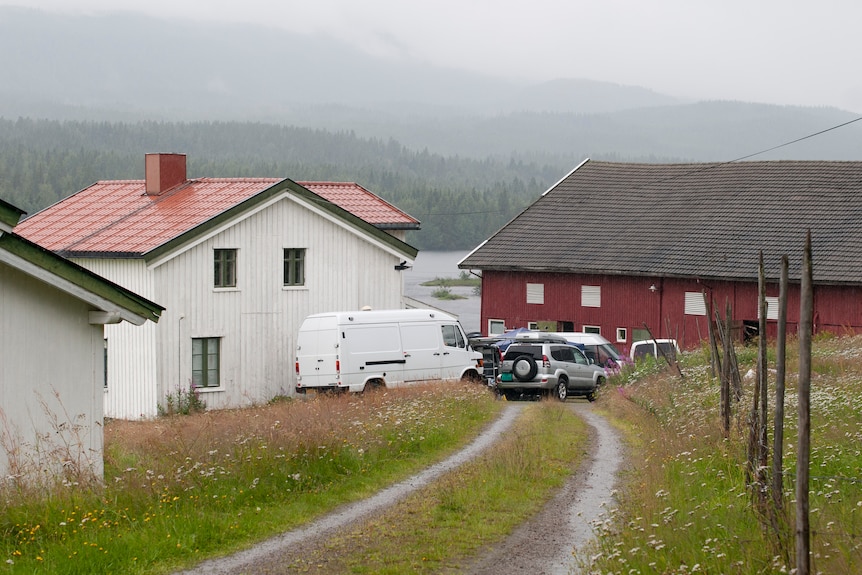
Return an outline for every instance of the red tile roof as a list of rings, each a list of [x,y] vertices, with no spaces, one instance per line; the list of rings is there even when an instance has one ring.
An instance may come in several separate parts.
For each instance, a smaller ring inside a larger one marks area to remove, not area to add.
[[[136,255],[148,252],[282,181],[277,178],[199,178],[190,180],[157,196],[146,195],[145,180],[100,181],[22,221],[13,231],[18,234],[50,250],[69,253],[106,253]],[[418,221],[356,184],[306,182],[305,187],[375,226],[403,229],[418,228]]]
[[[320,196],[374,225],[382,228],[397,229],[419,229],[420,222],[358,184],[350,182],[296,182]]]

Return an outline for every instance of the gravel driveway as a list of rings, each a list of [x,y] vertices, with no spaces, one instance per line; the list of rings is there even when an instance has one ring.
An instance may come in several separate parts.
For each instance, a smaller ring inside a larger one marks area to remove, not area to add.
[[[571,407],[591,426],[589,456],[582,467],[537,517],[522,526],[501,544],[488,551],[465,569],[467,573],[500,575],[519,574],[567,574],[576,572],[572,551],[592,538],[591,522],[600,516],[604,506],[610,502],[617,471],[622,461],[622,450],[616,434],[605,420],[592,412],[591,403],[570,401]],[[190,575],[245,574],[256,575],[284,572],[286,555],[306,551],[325,535],[331,538],[333,531],[370,517],[483,452],[513,424],[524,404],[510,403],[501,416],[464,449],[445,460],[402,482],[389,487],[370,498],[347,506],[304,527],[278,535],[250,549],[226,557],[209,560],[181,574]]]

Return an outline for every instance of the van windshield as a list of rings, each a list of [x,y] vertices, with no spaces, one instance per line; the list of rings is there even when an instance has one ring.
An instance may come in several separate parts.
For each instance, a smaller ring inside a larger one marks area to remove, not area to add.
[[[618,361],[623,355],[617,350],[613,344],[608,343],[601,347],[605,348],[609,356]]]

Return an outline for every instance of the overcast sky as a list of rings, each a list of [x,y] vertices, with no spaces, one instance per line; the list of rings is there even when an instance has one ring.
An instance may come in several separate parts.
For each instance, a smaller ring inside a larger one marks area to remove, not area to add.
[[[595,0],[97,0],[0,0],[0,4],[15,5],[70,12],[136,11],[167,18],[245,22],[285,28],[295,32],[331,34],[374,54],[392,58],[412,58],[442,66],[480,71],[491,75],[534,81],[562,78],[582,78],[639,86],[683,98],[738,100],[779,104],[833,106],[862,113],[862,2],[851,0]]]

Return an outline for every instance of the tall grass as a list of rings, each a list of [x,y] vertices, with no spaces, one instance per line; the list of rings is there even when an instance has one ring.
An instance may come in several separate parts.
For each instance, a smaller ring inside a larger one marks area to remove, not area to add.
[[[66,487],[60,485],[46,491],[7,490],[0,493],[5,504],[0,519],[0,573],[164,573],[214,555],[224,554],[307,521],[343,503],[361,498],[447,454],[474,435],[501,407],[483,387],[458,383],[432,385],[357,395],[342,395],[303,401],[284,401],[256,408],[167,417],[145,422],[110,421],[105,430],[105,483]]]
[[[618,497],[620,505],[595,525],[598,538],[595,547],[580,554],[586,572],[603,574],[790,573],[794,566],[794,487],[796,440],[796,341],[789,342],[785,430],[784,489],[785,508],[775,522],[758,514],[745,479],[747,416],[752,401],[753,379],[744,380],[745,397],[734,408],[735,419],[730,438],[723,439],[719,418],[719,384],[710,378],[706,356],[702,353],[687,354],[682,357],[685,379],[654,365],[642,365],[617,388],[607,387],[598,402],[623,429],[628,440],[630,461]],[[811,445],[811,564],[813,573],[862,573],[862,399],[862,337],[818,339],[813,355]],[[739,355],[742,374],[754,367],[755,355],[751,349],[741,349]],[[770,429],[773,410],[770,404]]]

